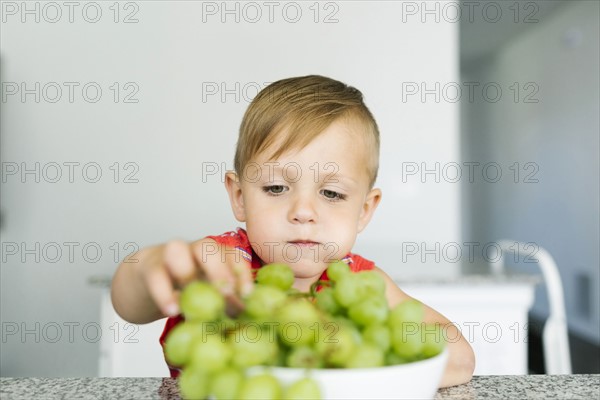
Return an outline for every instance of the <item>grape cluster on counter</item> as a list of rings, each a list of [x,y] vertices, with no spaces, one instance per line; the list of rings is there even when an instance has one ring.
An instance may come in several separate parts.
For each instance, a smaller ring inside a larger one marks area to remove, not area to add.
[[[165,354],[169,363],[182,369],[179,381],[181,395],[187,399],[321,399],[319,385],[310,378],[310,369],[323,368],[366,368],[400,364],[432,357],[441,352],[445,344],[440,326],[423,324],[424,310],[422,304],[415,300],[404,301],[390,310],[385,295],[385,283],[381,275],[373,271],[351,272],[347,264],[339,261],[329,265],[327,272],[330,281],[315,282],[310,293],[301,293],[292,288],[294,277],[290,267],[282,264],[267,264],[257,272],[255,289],[244,299],[244,311],[234,318],[227,315],[224,297],[215,287],[206,282],[196,281],[187,285],[181,293],[180,306],[185,320],[173,329],[166,339]],[[284,387],[269,371],[269,367],[289,367],[307,369],[306,377]]]

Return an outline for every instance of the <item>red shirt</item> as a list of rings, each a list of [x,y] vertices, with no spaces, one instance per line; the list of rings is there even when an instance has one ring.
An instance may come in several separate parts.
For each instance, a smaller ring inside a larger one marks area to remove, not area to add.
[[[243,258],[249,261],[254,277],[258,270],[263,266],[262,262],[259,257],[255,254],[248,239],[246,231],[239,227],[236,231],[232,231],[216,236],[206,236],[216,241],[219,244],[240,250]],[[349,253],[341,260],[348,264],[352,272],[356,272],[368,270],[372,270],[375,266],[373,262],[353,253]],[[184,320],[182,314],[168,318],[159,340],[164,352],[165,341],[168,334],[175,326]],[[177,368],[168,364],[171,377],[177,377],[181,370]],[[329,280],[325,270],[319,279],[325,281]]]

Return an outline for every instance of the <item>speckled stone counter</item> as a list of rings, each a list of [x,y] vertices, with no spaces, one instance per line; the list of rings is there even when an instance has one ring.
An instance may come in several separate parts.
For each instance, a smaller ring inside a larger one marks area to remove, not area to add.
[[[83,400],[102,399],[179,399],[176,381],[170,378],[0,378],[0,400],[41,399],[79,399]],[[591,400],[600,399],[600,375],[527,375],[525,376],[475,376],[471,382],[467,384],[439,390],[434,399],[459,399],[463,400],[478,399],[574,399]]]
[[[480,399],[558,399],[562,400],[571,399],[578,399],[595,400],[600,399],[600,375],[523,375],[517,376],[511,375],[509,376],[476,376],[467,384],[439,390],[435,399],[459,399],[463,400]]]

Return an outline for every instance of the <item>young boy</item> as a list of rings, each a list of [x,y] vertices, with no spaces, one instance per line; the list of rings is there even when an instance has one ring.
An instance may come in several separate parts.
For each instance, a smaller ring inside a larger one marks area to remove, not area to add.
[[[327,279],[326,268],[332,260],[343,260],[355,271],[373,269],[382,275],[386,283],[386,296],[391,307],[410,297],[397,287],[390,277],[371,262],[351,252],[357,236],[368,224],[381,199],[381,191],[373,187],[377,176],[379,153],[379,133],[375,120],[364,103],[360,91],[337,81],[320,76],[307,76],[277,81],[260,92],[248,107],[241,124],[235,157],[235,172],[228,172],[224,178],[235,219],[246,224],[246,228],[216,236],[209,236],[192,243],[175,241],[141,250],[137,256],[139,263],[122,263],[113,278],[112,298],[115,309],[122,318],[134,323],[146,323],[170,315],[161,343],[169,330],[180,321],[177,302],[180,289],[195,279],[209,280],[221,290],[228,300],[228,309],[233,312],[241,307],[240,298],[252,290],[253,273],[264,264],[279,262],[289,265],[294,273],[296,290],[307,291],[318,279]],[[469,344],[454,325],[448,325],[449,361],[441,385],[445,387],[470,381],[474,368],[474,354]],[[426,307],[425,321],[450,324],[446,318],[431,308]]]

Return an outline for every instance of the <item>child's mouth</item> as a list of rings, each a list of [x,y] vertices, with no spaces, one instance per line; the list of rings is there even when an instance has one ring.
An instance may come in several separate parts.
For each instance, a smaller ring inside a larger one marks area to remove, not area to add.
[[[288,243],[301,247],[311,247],[319,245],[319,243],[317,242],[306,240],[294,240],[296,241],[292,241],[288,242]]]

